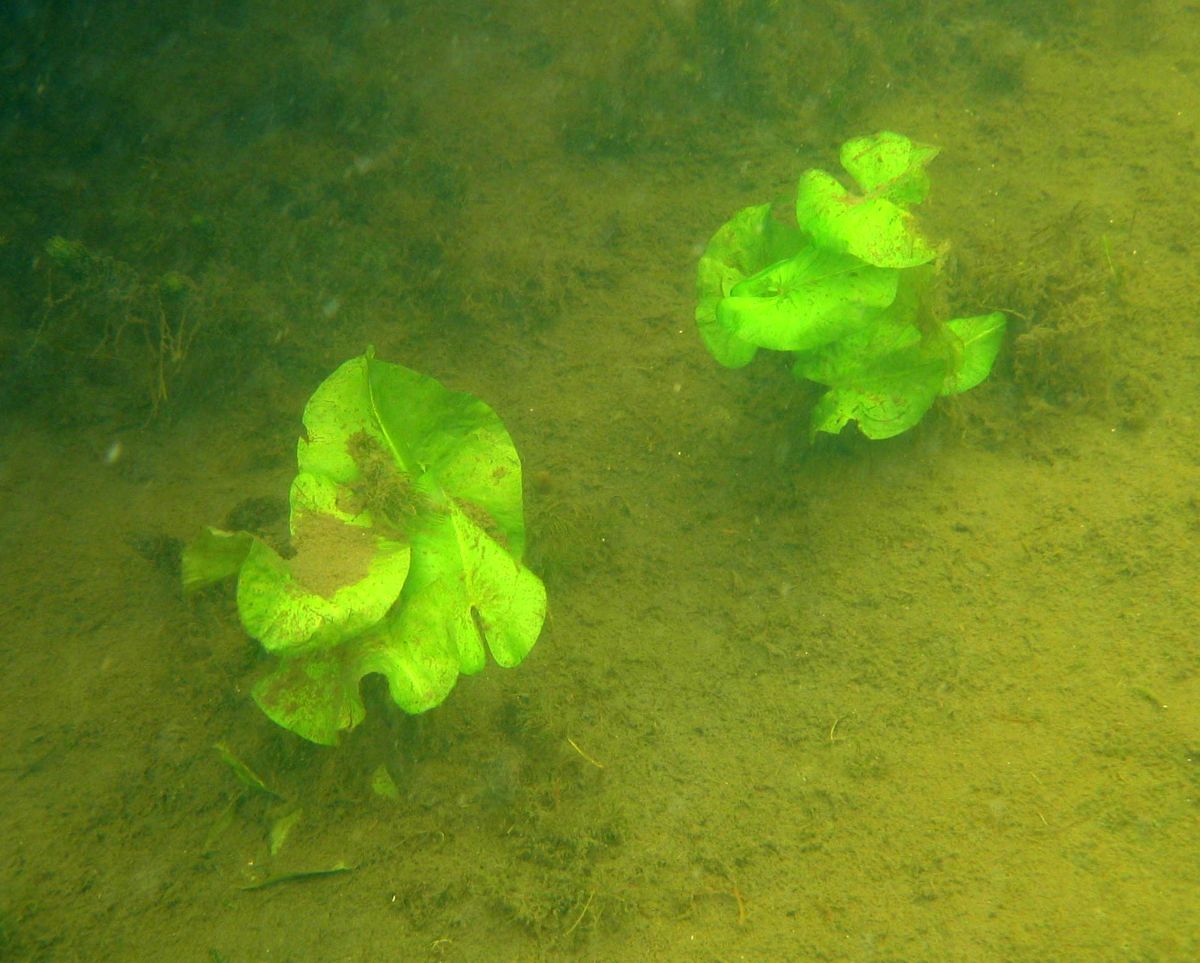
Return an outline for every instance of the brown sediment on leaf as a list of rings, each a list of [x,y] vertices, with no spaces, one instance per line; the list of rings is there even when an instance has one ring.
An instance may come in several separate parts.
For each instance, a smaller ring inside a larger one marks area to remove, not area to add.
[[[346,444],[347,450],[358,466],[359,477],[343,489],[338,506],[355,514],[369,512],[373,524],[387,535],[402,533],[416,516],[430,508],[427,497],[414,486],[412,479],[387,451],[379,439],[365,431],[359,431],[349,437]]]
[[[368,573],[371,561],[376,552],[375,535],[368,529],[344,523],[328,515],[305,514],[297,518],[293,543],[297,553],[288,561],[292,574],[305,589],[329,598],[340,588],[362,580]]]
[[[464,498],[459,498],[456,503],[466,517],[477,525],[493,540],[502,546],[506,551],[510,550],[509,540],[506,534],[499,524],[489,511],[476,503]]]

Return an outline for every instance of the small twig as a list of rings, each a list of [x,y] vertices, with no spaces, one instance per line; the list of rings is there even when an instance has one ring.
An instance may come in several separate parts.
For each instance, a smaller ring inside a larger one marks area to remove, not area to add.
[[[727,881],[731,887],[730,892],[737,904],[738,910],[738,925],[740,926],[745,924],[747,920],[747,913],[745,901],[737,882],[736,878],[728,866],[722,866]]]
[[[828,742],[833,743],[840,740],[834,737],[838,726],[844,717],[837,717],[831,725],[828,736]]]
[[[569,928],[564,932],[564,936],[569,936],[579,925],[590,907],[595,895],[596,891],[592,890],[589,894],[587,899],[581,910],[576,918]]]
[[[691,897],[693,904],[697,897],[730,897],[736,902],[738,912],[737,921],[739,927],[746,924],[748,917],[745,899],[733,876],[726,870],[726,882],[730,885],[728,889],[709,888],[693,893]]]
[[[737,904],[738,910],[738,925],[741,926],[747,922],[747,912],[744,898],[735,880],[730,876],[729,880],[732,888],[731,892]]]
[[[570,737],[565,737],[568,743],[581,757],[594,766],[603,770],[606,766],[580,748]]]

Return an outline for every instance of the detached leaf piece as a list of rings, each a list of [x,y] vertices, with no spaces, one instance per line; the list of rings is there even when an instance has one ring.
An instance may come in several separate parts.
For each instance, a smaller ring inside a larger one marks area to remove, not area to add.
[[[864,435],[878,440],[913,428],[939,395],[957,394],[979,384],[990,371],[1004,337],[1005,317],[1000,313],[944,321],[930,317],[926,305],[940,251],[921,234],[909,207],[924,200],[930,187],[925,167],[939,151],[895,133],[883,132],[844,143],[840,160],[862,193],[853,193],[827,172],[811,169],[800,177],[795,202],[795,227],[782,224],[770,205],[746,208],[717,231],[701,259],[698,271],[696,321],[705,343],[718,362],[730,368],[748,364],[759,348],[795,353],[794,375],[830,386],[812,413],[811,432],[837,433],[852,419]]]
[[[244,891],[263,889],[283,883],[302,881],[327,877],[350,872],[357,868],[342,862],[338,862],[326,868],[320,868],[279,873],[243,885],[239,888]]]
[[[382,673],[396,704],[410,714],[426,711],[444,700],[460,673],[478,673],[486,663],[485,646],[501,666],[519,665],[535,643],[545,617],[546,597],[541,581],[521,564],[524,540],[520,459],[501,421],[486,404],[408,369],[375,360],[370,352],[341,366],[315,391],[304,412],[305,437],[298,442],[298,473],[291,487],[291,534],[295,554],[286,559],[251,533],[208,530],[184,550],[183,577],[186,592],[237,573],[239,613],[244,627],[279,661],[252,690],[257,703],[275,722],[314,742],[332,744],[366,714],[359,689],[364,674]]]
[[[213,747],[222,759],[231,769],[240,782],[249,788],[278,799],[283,798],[278,792],[271,788],[245,763],[238,757],[223,742],[217,742]]]

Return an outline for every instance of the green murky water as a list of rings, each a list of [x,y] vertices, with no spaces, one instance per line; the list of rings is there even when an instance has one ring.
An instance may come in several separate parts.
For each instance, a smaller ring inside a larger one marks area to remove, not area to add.
[[[671,0],[656,3],[410,2],[120,4],[23,0],[0,14],[0,613],[1,958],[17,960],[1189,960],[1200,956],[1198,584],[1200,340],[1195,322],[1196,14],[1174,4],[795,3]],[[365,347],[487,401],[502,417],[524,461],[528,559],[550,590],[547,629],[523,665],[462,679],[444,705],[419,718],[398,717],[368,679],[368,720],[336,749],[311,746],[272,725],[247,695],[265,663],[220,591],[187,604],[178,589],[178,546],[208,522],[280,532],[302,406],[324,376]],[[883,128],[941,146],[923,224],[954,247],[943,263],[944,297],[955,312],[1008,311],[1010,335],[990,381],[891,442],[805,438],[812,393],[769,358],[729,371],[709,359],[692,326],[695,262],[713,230],[739,208],[782,193],[804,167],[830,167],[843,139]],[[271,789],[254,789],[215,742]]]

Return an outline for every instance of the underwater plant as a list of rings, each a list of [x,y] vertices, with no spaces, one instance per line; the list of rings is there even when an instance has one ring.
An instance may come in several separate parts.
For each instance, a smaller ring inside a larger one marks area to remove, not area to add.
[[[331,744],[365,717],[359,682],[370,672],[384,675],[393,702],[407,713],[421,713],[443,702],[460,673],[475,674],[486,664],[485,645],[500,666],[519,665],[538,639],[546,611],[546,594],[540,579],[520,563],[525,541],[520,460],[510,437],[493,409],[469,394],[449,391],[436,381],[404,367],[379,361],[370,350],[342,365],[319,386],[306,405],[297,453],[298,471],[290,489],[291,556],[286,558],[254,534],[209,528],[183,550],[182,575],[186,594],[236,574],[238,611],[243,626],[275,661],[253,688],[253,699],[273,721],[315,743]]]
[[[745,208],[715,232],[698,264],[696,320],[700,334],[713,357],[728,368],[747,365],[760,348],[791,353],[793,375],[828,386],[811,415],[811,432],[838,433],[852,419],[867,438],[880,439],[900,434],[918,423],[938,396],[961,393],[979,384],[989,374],[1005,332],[1005,316],[999,312],[949,320],[937,318],[931,306],[937,265],[945,249],[933,246],[920,232],[910,208],[924,200],[930,187],[925,167],[939,151],[895,133],[885,132],[846,141],[839,152],[842,165],[857,185],[857,194],[823,170],[807,170],[799,179],[794,203],[783,209],[767,204]]]
[[[184,364],[207,315],[206,299],[200,285],[183,273],[172,270],[156,276],[140,270],[125,261],[98,252],[78,241],[54,235],[44,244],[44,256],[34,262],[45,276],[46,292],[35,337],[27,351],[46,351],[64,358],[88,358],[87,371],[110,366],[122,383],[145,383],[149,401],[155,414],[168,399],[172,384]]]

